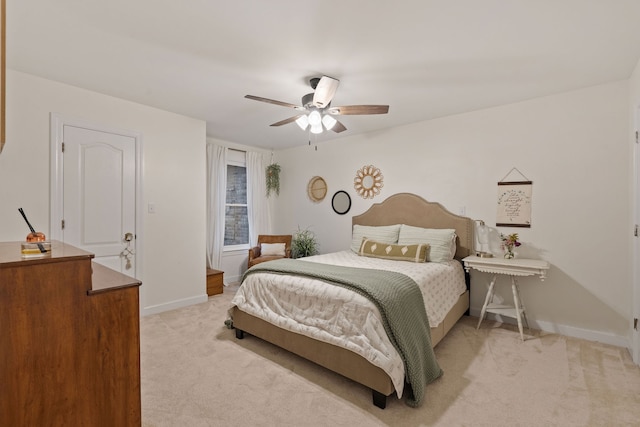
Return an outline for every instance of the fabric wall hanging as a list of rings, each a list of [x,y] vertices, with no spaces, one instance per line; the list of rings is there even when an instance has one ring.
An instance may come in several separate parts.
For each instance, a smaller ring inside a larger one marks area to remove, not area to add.
[[[497,209],[496,227],[523,227],[527,228],[531,227],[531,210],[532,188],[532,182],[521,173],[518,169],[514,167],[509,172],[502,180],[498,182]],[[522,178],[521,180],[506,180],[513,172],[517,172]]]

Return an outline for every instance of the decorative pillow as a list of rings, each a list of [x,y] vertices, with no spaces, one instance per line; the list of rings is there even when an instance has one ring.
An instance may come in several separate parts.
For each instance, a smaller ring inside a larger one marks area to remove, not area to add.
[[[427,261],[441,263],[450,261],[454,258],[456,250],[456,235],[454,229],[430,229],[411,226],[402,223],[399,234],[398,244],[404,245],[422,243],[426,243],[430,246],[427,257]]]
[[[427,261],[426,260],[429,245],[424,243],[420,244],[403,245],[383,243],[365,238],[363,239],[358,255],[363,256],[393,260],[398,260],[416,262],[422,263]]]
[[[260,251],[261,256],[285,256],[285,249],[286,243],[262,243],[261,246],[261,253]]]
[[[370,226],[354,225],[353,227],[351,249],[353,252],[358,253],[363,239],[365,237],[385,243],[397,243],[400,229],[400,224],[385,226]]]

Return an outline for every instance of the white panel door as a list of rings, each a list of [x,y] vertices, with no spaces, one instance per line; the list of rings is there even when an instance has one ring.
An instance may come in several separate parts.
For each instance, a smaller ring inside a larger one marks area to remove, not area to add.
[[[63,131],[64,150],[63,157],[63,213],[64,227],[62,231],[64,242],[81,248],[95,254],[95,261],[108,267],[135,277],[135,219],[136,141],[133,137],[72,126],[64,124]]]

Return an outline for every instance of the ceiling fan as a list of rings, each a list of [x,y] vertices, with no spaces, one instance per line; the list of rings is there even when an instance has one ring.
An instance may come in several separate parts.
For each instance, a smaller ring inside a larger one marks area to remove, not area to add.
[[[389,109],[389,105],[359,105],[332,107],[331,103],[339,84],[339,80],[326,76],[310,79],[310,85],[314,92],[302,96],[302,105],[300,106],[284,102],[246,94],[245,98],[268,103],[294,109],[301,113],[270,125],[272,126],[280,126],[294,122],[303,130],[309,129],[311,133],[319,134],[325,130],[332,130],[337,133],[345,131],[346,127],[332,116],[343,115],[354,115],[387,114]]]

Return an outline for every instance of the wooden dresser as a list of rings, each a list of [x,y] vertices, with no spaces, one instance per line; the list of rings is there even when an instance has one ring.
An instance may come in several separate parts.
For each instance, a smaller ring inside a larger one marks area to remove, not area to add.
[[[107,426],[141,426],[139,299],[139,281],[93,262],[91,253],[54,241],[51,255],[45,258],[21,259],[20,242],[0,243],[0,406],[0,425],[15,426],[64,425]]]

